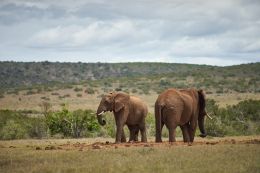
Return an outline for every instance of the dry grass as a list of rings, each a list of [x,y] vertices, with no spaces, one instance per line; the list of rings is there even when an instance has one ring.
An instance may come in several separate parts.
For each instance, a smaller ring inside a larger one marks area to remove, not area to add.
[[[50,144],[58,146],[63,144],[92,143],[96,141],[104,141],[113,139],[94,139],[66,140],[33,140],[3,141],[0,142],[0,172],[48,172],[114,172],[178,172],[203,172],[226,172],[230,173],[249,172],[260,172],[260,147],[259,142],[260,136],[256,137],[249,137],[227,138],[221,139],[219,138],[198,140],[201,142],[228,141],[226,140],[237,141],[253,139],[257,139],[259,141],[253,144],[247,143],[221,143],[214,145],[195,145],[191,146],[183,145],[174,145],[164,144],[160,147],[143,146],[137,147],[130,147],[134,144],[128,144],[127,147],[114,147],[98,149],[86,148],[80,150],[76,147],[71,149],[39,150],[34,149],[37,146],[42,148]]]
[[[0,99],[0,109],[21,110],[36,110],[40,111],[41,109],[40,104],[44,101],[41,97],[45,97],[50,99],[49,101],[52,105],[54,110],[60,110],[63,103],[68,104],[70,110],[83,109],[89,109],[96,110],[97,107],[100,101],[100,96],[104,92],[98,89],[98,93],[92,94],[94,95],[86,94],[84,91],[76,92],[72,89],[66,89],[62,90],[59,90],[37,94],[28,95],[24,95],[27,91],[20,92],[18,95],[12,94],[5,95],[5,97]],[[207,98],[215,100],[221,107],[225,107],[227,105],[231,105],[236,104],[240,101],[248,99],[256,99],[260,100],[260,93],[226,93],[224,94],[211,94],[207,95]],[[154,112],[154,103],[157,98],[158,94],[151,91],[149,95],[145,95],[133,94],[141,98],[147,103],[150,114]],[[70,97],[60,99],[59,96],[69,95],[69,93]],[[77,94],[82,94],[82,97],[77,97]],[[52,93],[57,93],[60,95],[52,95]]]

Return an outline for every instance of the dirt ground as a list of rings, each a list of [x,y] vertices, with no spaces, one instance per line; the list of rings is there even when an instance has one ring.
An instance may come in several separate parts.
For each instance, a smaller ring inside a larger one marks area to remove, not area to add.
[[[239,144],[253,144],[260,145],[260,136],[241,136],[237,137],[233,137],[213,138],[196,138],[193,143],[184,143],[181,138],[177,138],[177,142],[171,143],[168,142],[167,139],[162,139],[165,141],[161,143],[155,143],[152,138],[148,140],[148,143],[136,142],[130,142],[118,144],[114,144],[114,139],[110,138],[99,138],[67,139],[53,139],[31,140],[20,140],[4,141],[0,141],[0,151],[2,147],[3,148],[15,149],[18,148],[25,148],[39,150],[77,150],[81,151],[86,150],[96,150],[115,149],[119,148],[142,147],[158,147],[162,148],[167,147],[165,148],[172,147],[190,147],[200,145],[221,145],[230,144],[234,145]]]

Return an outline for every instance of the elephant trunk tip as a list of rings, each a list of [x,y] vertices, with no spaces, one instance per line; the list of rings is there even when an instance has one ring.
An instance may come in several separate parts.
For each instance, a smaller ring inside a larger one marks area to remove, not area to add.
[[[101,124],[102,126],[106,125],[106,121],[104,120],[103,119]]]
[[[100,113],[96,112],[98,113],[96,113],[99,124],[103,126],[106,125],[106,121],[102,118],[102,114],[105,112],[103,111]]]
[[[204,138],[208,135],[205,133],[198,135],[203,138]]]

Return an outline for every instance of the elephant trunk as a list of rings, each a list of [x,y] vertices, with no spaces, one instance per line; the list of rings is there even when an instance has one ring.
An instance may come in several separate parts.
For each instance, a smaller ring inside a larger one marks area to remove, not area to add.
[[[102,114],[103,114],[106,112],[99,107],[96,114],[97,116],[98,121],[100,125],[104,126],[106,123],[107,122],[103,119]]]
[[[204,125],[204,122],[205,116],[200,116],[198,120],[198,123],[201,134],[199,136],[204,138],[205,137],[207,136]]]
[[[201,132],[200,137],[206,137],[207,135],[205,129],[204,123],[205,115],[207,115],[206,110],[205,112],[206,102],[205,95],[203,91],[204,90],[199,90],[198,92],[199,100],[199,104],[198,106],[199,108],[198,123],[200,131]]]

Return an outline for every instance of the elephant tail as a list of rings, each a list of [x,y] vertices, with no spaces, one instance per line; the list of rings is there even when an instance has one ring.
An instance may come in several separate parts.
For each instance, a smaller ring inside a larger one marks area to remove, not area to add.
[[[162,142],[161,137],[161,132],[162,126],[161,128],[162,122],[162,112],[163,106],[159,104],[156,104],[155,107],[155,113],[156,129],[156,142]]]

